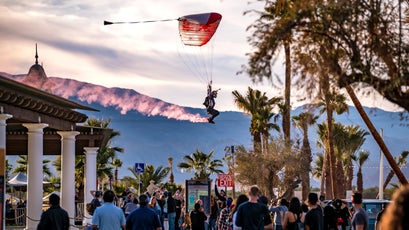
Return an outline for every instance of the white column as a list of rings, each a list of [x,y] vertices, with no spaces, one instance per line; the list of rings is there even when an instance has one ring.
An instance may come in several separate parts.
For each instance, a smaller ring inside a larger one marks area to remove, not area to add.
[[[6,155],[6,125],[7,127],[6,120],[12,117],[12,115],[8,114],[0,114],[0,154],[2,154],[0,157],[1,158],[0,162],[3,164],[0,168],[4,170],[0,173],[0,174],[4,176],[3,184],[1,185],[0,185],[6,192],[6,182],[5,171],[6,167],[5,163]],[[5,220],[5,192],[4,192],[2,197],[1,200],[3,200],[3,212],[2,219]],[[2,229],[5,229],[5,221],[2,221],[2,225],[3,225]]]
[[[72,185],[75,180],[75,137],[80,133],[76,131],[59,131],[58,134],[62,137],[61,140],[61,191],[60,195],[61,201],[61,206],[68,212],[70,219],[70,224],[73,225],[75,216],[75,186]]]
[[[31,124],[24,124],[22,125],[28,129],[28,169],[27,200],[27,204],[26,208],[27,212],[26,223],[26,230],[35,230],[37,226],[40,219],[42,213],[43,181],[43,129],[48,126],[48,124],[38,123],[33,123]]]
[[[90,202],[93,198],[91,194],[90,193],[91,190],[96,190],[96,182],[97,178],[96,176],[97,152],[99,148],[95,147],[85,147],[84,150],[85,150],[86,160],[85,168],[84,189],[84,204],[86,204]],[[87,212],[85,209],[87,205],[84,205],[84,210],[85,216],[84,225],[91,224],[91,218],[92,218]]]

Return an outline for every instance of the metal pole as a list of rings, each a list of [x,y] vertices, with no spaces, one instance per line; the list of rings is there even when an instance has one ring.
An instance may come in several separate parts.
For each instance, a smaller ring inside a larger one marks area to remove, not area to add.
[[[140,174],[138,171],[138,198],[140,195],[140,181],[141,183],[140,178]]]
[[[384,168],[383,161],[383,154],[381,149],[380,151],[380,163],[379,180],[379,198],[377,199],[382,200],[384,198],[383,183],[384,177],[383,172]],[[381,138],[383,139],[383,128],[382,130],[381,128],[379,133]]]

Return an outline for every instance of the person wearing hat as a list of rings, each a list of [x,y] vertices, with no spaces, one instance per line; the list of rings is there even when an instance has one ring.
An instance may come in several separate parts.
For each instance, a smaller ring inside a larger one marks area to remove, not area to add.
[[[226,205],[220,212],[220,214],[218,220],[218,229],[221,230],[228,230],[231,226],[232,228],[232,221],[231,208],[233,200],[233,199],[229,197],[226,201]]]

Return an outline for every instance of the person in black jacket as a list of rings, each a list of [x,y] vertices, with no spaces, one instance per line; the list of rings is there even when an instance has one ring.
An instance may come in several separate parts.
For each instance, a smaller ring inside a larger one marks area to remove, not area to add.
[[[194,211],[193,209],[190,214],[191,224],[191,230],[205,230],[205,222],[207,219],[207,218],[206,214],[202,211],[201,210],[201,206],[199,203],[195,203],[194,207]]]
[[[49,200],[51,207],[46,211],[42,213],[40,221],[37,227],[37,230],[46,230],[50,229],[57,230],[68,230],[70,226],[69,217],[67,211],[60,207],[59,202],[60,204],[60,197],[56,194],[54,193],[50,195]]]
[[[218,199],[219,200],[223,202],[226,202],[227,200],[226,194],[224,190],[222,189],[220,192],[220,194],[217,187],[217,185],[215,182],[215,194]]]
[[[167,212],[169,227],[168,229],[171,230],[175,230],[175,228],[176,222],[175,224],[176,216],[176,202],[172,195],[172,194],[169,190],[167,193],[166,191],[167,200],[166,205],[167,203]]]

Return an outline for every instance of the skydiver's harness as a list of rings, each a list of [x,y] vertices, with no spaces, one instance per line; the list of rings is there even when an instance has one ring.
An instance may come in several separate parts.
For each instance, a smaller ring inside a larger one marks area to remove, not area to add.
[[[214,101],[212,94],[213,93],[212,89],[211,82],[208,84],[207,91],[207,95],[204,100],[203,104],[206,108],[206,112],[210,115],[209,110],[210,109],[214,107],[214,103],[213,99]]]

